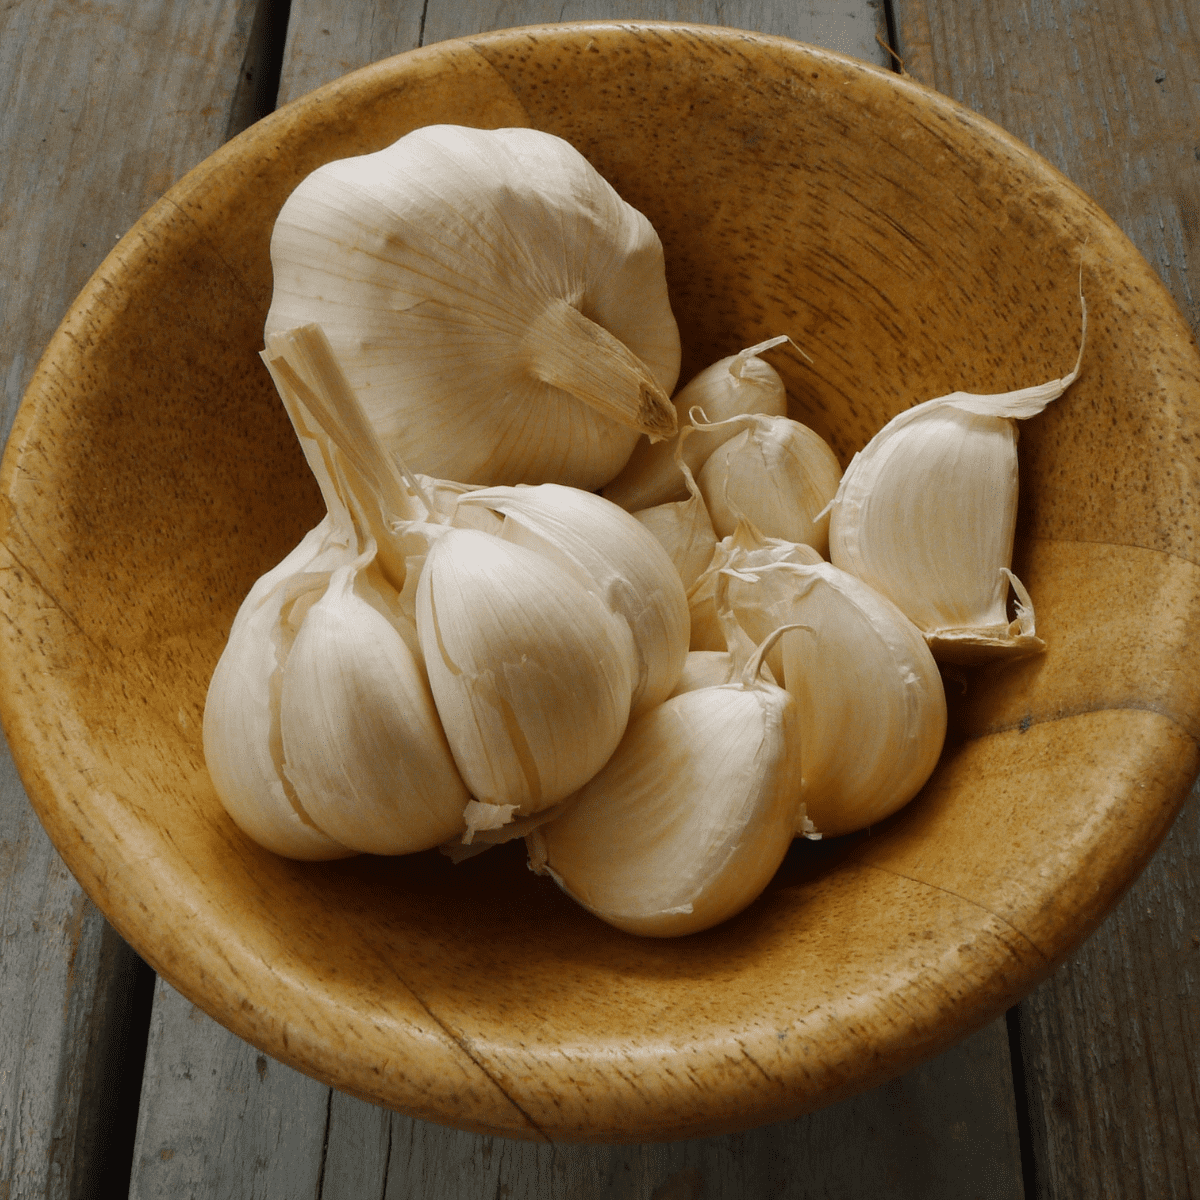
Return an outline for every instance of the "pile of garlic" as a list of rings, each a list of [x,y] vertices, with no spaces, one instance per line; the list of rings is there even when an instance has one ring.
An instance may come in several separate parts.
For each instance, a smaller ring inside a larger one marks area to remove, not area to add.
[[[380,153],[332,163],[305,179],[281,211],[272,240],[275,289],[262,352],[325,500],[327,515],[245,598],[210,684],[204,719],[205,756],[217,793],[236,824],[267,849],[301,860],[442,849],[456,861],[509,838],[525,837],[530,865],[603,920],[633,933],[667,937],[702,930],[746,908],[772,878],[794,838],[847,834],[885,818],[914,796],[936,766],[946,730],[946,702],[937,664],[1038,651],[1031,599],[1010,571],[1016,500],[1016,420],[1038,412],[1076,377],[993,398],[958,393],[914,407],[889,422],[845,470],[819,435],[789,418],[783,380],[761,357],[790,339],[776,336],[710,366],[671,399],[681,356],[656,233],[565,141],[533,130],[418,129]],[[947,494],[958,496],[952,529],[945,524]],[[1010,584],[1017,594],[1017,620],[1005,617]]]

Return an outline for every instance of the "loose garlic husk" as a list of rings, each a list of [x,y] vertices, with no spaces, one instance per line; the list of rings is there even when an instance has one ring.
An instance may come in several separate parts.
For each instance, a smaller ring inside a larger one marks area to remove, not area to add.
[[[636,667],[628,626],[571,574],[533,550],[475,530],[451,528],[431,543],[416,591],[417,627],[432,690],[456,763],[473,796],[483,804],[512,807],[506,817],[530,815],[569,796],[599,769],[618,744],[628,720]]]
[[[691,408],[698,405],[715,421],[750,412],[784,416],[787,408],[786,390],[780,375],[758,355],[790,340],[785,334],[762,342],[716,362],[699,373],[672,399],[681,431],[687,424]],[[640,439],[622,472],[603,490],[604,497],[632,512],[684,498],[686,486],[676,458],[676,442]],[[709,455],[738,430],[722,429],[692,434],[683,451],[683,460],[693,474],[698,472]]]
[[[271,244],[274,290],[265,335],[314,322],[323,326],[345,375],[387,449],[427,476],[484,484],[555,481],[593,490],[622,469],[641,433],[669,438],[677,426],[669,395],[677,379],[680,357],[678,331],[668,302],[661,242],[645,217],[627,204],[578,152],[562,139],[531,129],[482,130],[443,125],[419,128],[380,152],[324,164],[305,179],[286,201],[275,223]]]
[[[812,631],[786,634],[781,640],[781,682],[798,701],[804,750],[802,801],[815,828],[825,837],[846,834],[879,822],[907,803],[925,783],[940,757],[947,724],[946,700],[938,668],[920,633],[898,608],[864,583],[828,563],[806,565],[778,563],[749,572],[772,597],[773,619],[779,624],[802,623]]]
[[[597,775],[569,800],[562,815],[533,831],[527,839],[532,869],[551,875],[566,893],[604,921],[628,932],[651,936],[679,936],[708,928],[740,912],[760,894],[777,870],[795,834],[805,827],[803,812],[796,809],[801,785],[801,749],[796,704],[787,692],[759,677],[760,652],[750,659],[739,682],[685,692],[632,720],[619,747]]]
[[[689,591],[688,598],[691,621],[690,650],[722,651],[726,649],[726,634],[719,617],[716,598],[722,570],[747,570],[775,562],[817,563],[823,561],[820,554],[811,546],[763,536],[752,524],[742,521],[733,532],[719,542],[708,567]],[[735,583],[730,593],[737,612],[740,594]],[[778,660],[776,646],[770,653],[768,660],[777,659],[771,669],[777,673]],[[774,628],[755,625],[763,639]]]
[[[690,625],[686,592],[670,558],[652,534],[625,511],[594,494],[553,484],[537,486],[501,487],[476,490],[459,497],[458,514],[482,508],[504,515],[500,537],[533,550],[572,574],[626,624],[631,634],[635,665],[631,711],[636,713],[667,698],[680,672],[688,647]]]
[[[696,478],[718,537],[730,536],[742,518],[752,522],[764,535],[813,546],[823,557],[828,552],[828,506],[837,491],[842,469],[829,445],[810,428],[785,416],[775,417],[752,414],[707,424],[693,413],[693,422],[698,429],[741,429],[708,457]]]
[[[1018,657],[1043,650],[1045,644],[1036,636],[1034,610],[1027,592],[1011,571],[1018,491],[1017,420],[1034,416],[1066,390],[1078,375],[1086,337],[1086,305],[1079,354],[1070,374],[1038,386],[996,395],[953,393],[918,405],[892,418],[850,462],[830,508],[830,548],[833,564],[859,577],[896,604],[923,633],[938,661],[970,665],[999,656]],[[1018,597],[1015,621],[1007,619],[1007,600],[1010,583]]]

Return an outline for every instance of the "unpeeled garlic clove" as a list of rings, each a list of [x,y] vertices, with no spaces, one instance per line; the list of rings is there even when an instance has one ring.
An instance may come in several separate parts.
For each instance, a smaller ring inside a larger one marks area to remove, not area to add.
[[[632,720],[621,744],[599,773],[568,802],[562,815],[532,832],[527,839],[532,869],[551,875],[565,892],[604,921],[628,932],[652,936],[676,936],[709,928],[741,911],[759,895],[779,866],[804,816],[796,812],[801,784],[800,735],[795,702],[786,691],[757,677],[761,655],[755,655],[737,683],[685,692]]]
[[[907,804],[928,779],[940,756],[947,724],[946,700],[938,668],[921,634],[899,609],[864,583],[828,563],[806,565],[778,563],[750,572],[773,597],[773,619],[781,623],[803,623],[810,630],[785,634],[781,639],[781,681],[798,702],[804,751],[802,800],[815,829],[827,837],[845,834],[875,824]]]
[[[681,461],[680,447],[691,439],[687,435],[696,433],[690,426],[681,431],[676,443],[676,460],[688,491],[688,499],[658,504],[632,513],[633,517],[651,533],[668,554],[687,592],[710,564],[716,548],[717,539],[709,514],[691,471],[686,462]]]
[[[206,765],[220,801],[235,823],[257,843],[279,855],[302,860],[336,859],[355,853],[319,829],[302,807],[284,773],[278,701],[281,684],[281,664],[286,658],[292,635],[281,614],[305,593],[324,588],[330,570],[353,559],[358,546],[350,546],[329,515],[280,564],[257,581],[241,605],[208,687],[203,720],[203,745]]]
[[[627,723],[636,667],[627,626],[572,575],[532,550],[475,530],[449,528],[431,544],[416,592],[417,628],[436,705],[458,769],[474,797],[484,804],[511,805],[524,817],[563,800],[596,772],[616,747]]]
[[[680,430],[687,425],[691,408],[698,405],[714,423],[739,414],[754,412],[781,416],[786,414],[787,400],[784,383],[774,368],[757,356],[790,340],[784,335],[754,345],[708,366],[683,387],[672,401]],[[675,457],[676,441],[653,442],[641,438],[621,473],[602,490],[605,497],[628,511],[637,511],[684,498],[686,486]],[[723,442],[736,433],[737,429],[719,429],[692,433],[683,448],[683,460],[693,473],[698,472],[709,455]]]
[[[1078,375],[1086,336],[1086,307],[1078,359],[1068,376],[1031,388],[990,396],[955,393],[917,405],[891,419],[849,464],[830,509],[830,547],[832,563],[865,581],[897,605],[924,634],[938,660],[968,665],[1001,655],[1015,657],[1040,651],[1045,645],[1036,635],[1032,602],[1011,571],[1018,491],[1017,420],[1034,416],[1065,391]],[[1016,621],[1007,619],[1007,599],[1011,582],[1019,599]]]
[[[726,636],[720,620],[715,601],[722,570],[747,570],[778,561],[813,563],[823,561],[819,553],[811,546],[763,536],[754,526],[747,522],[740,522],[734,532],[719,542],[708,569],[698,578],[688,594],[691,623],[690,650],[724,651],[727,647]],[[758,641],[766,637],[775,626],[755,622],[751,619],[748,623],[759,632]],[[745,597],[735,583],[730,594],[740,612],[740,602],[744,597],[753,605],[753,596]],[[767,656],[778,679],[778,645]]]
[[[274,286],[266,333],[319,322],[382,442],[417,471],[440,478],[483,484],[555,481],[591,489],[609,481],[623,467],[642,431],[657,437],[673,435],[677,420],[669,399],[681,362],[678,332],[668,301],[661,242],[645,217],[623,201],[578,151],[557,136],[531,129],[484,130],[437,124],[416,129],[380,152],[324,164],[302,181],[282,207],[270,241]]]
[[[828,549],[828,505],[836,493],[841,476],[840,464],[827,443],[810,428],[785,416],[776,417],[753,414],[730,419],[719,426],[740,429],[708,457],[696,478],[718,537],[730,536],[742,518],[751,522],[766,536],[813,546],[823,557]],[[695,420],[697,429],[712,430],[713,424]]]
[[[284,755],[284,772],[305,812],[324,832],[354,850],[377,854],[404,854],[433,848],[464,829],[463,811],[470,797],[456,769],[423,671],[409,646],[416,630],[405,630],[396,595],[380,578],[372,587],[361,560],[334,571],[324,592],[305,612],[283,668],[279,718]]]
[[[594,494],[553,484],[481,489],[459,497],[458,513],[484,507],[505,516],[500,536],[506,541],[527,547],[567,571],[626,623],[631,636],[635,665],[632,711],[637,712],[665,700],[675,683],[687,652],[690,626],[686,591],[667,553],[650,532],[625,511]]]

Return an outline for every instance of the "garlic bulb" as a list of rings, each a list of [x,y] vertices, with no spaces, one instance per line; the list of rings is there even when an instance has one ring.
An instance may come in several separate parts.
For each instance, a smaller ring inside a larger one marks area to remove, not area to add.
[[[678,375],[680,352],[677,328],[668,303],[661,243],[646,218],[624,202],[579,153],[563,140],[533,129],[482,130],[443,125],[417,129],[381,152],[329,163],[310,174],[285,201],[270,243],[275,285],[265,335],[314,322],[323,326],[338,361],[384,445],[424,475],[473,483],[561,482],[591,490],[605,483],[625,464],[641,432],[660,438],[674,434],[677,418],[668,398]]]
[[[757,897],[776,871],[805,818],[797,810],[801,784],[800,739],[796,705],[788,693],[757,676],[762,654],[755,654],[737,683],[699,689],[679,695],[633,719],[621,744],[599,773],[570,800],[561,816],[537,829],[527,839],[533,869],[551,875],[565,892],[603,920],[628,932],[653,936],[675,936],[703,930],[739,912]]]
[[[781,640],[781,681],[798,702],[804,750],[802,799],[814,827],[825,836],[845,834],[877,823],[907,803],[924,784],[940,757],[947,724],[946,700],[938,668],[918,629],[890,602],[859,580],[828,563],[806,565],[778,563],[750,572],[774,598],[774,618],[779,624],[803,623],[812,631],[788,633]]]
[[[595,773],[615,749],[627,724],[636,666],[628,627],[575,577],[535,551],[475,530],[451,528],[431,543],[416,592],[417,628],[435,701],[457,765],[473,796],[484,804],[514,806],[507,815],[530,815],[567,797]]]
[[[691,408],[698,405],[714,423],[739,414],[751,412],[785,416],[788,402],[782,378],[759,355],[790,340],[785,334],[756,344],[705,368],[680,390],[673,402],[681,430],[688,422]],[[683,498],[685,485],[675,454],[676,442],[640,439],[622,472],[603,490],[604,497],[632,512]],[[691,435],[683,451],[683,460],[693,473],[698,472],[709,455],[723,442],[738,432],[736,428],[721,428]]]
[[[727,647],[727,638],[721,623],[715,601],[722,571],[743,571],[775,562],[817,563],[823,561],[820,554],[811,546],[762,536],[750,523],[741,521],[733,533],[719,542],[708,568],[697,580],[688,594],[691,623],[690,650],[724,651]],[[749,594],[735,582],[730,584],[730,598],[738,617],[752,637],[761,642],[781,622],[765,625],[754,621],[745,610],[755,604],[756,593]],[[768,655],[768,662],[775,658],[772,669],[778,679],[779,663],[775,648]]]
[[[430,849],[464,830],[464,809],[470,797],[456,769],[423,671],[409,644],[417,639],[415,629],[406,634],[396,595],[380,580],[373,588],[366,572],[370,554],[334,571],[322,596],[306,610],[283,667],[279,709],[285,772],[305,813],[325,832],[353,850],[379,854],[401,854]]]
[[[600,497],[582,490],[550,485],[481,489],[460,497],[458,513],[486,506],[506,518],[500,534],[504,540],[530,548],[571,573],[628,625],[632,638],[635,668],[632,708],[633,713],[663,701],[673,688],[687,652],[690,627],[687,596],[671,560],[657,540],[628,513]]]
[[[830,515],[830,548],[833,564],[859,577],[896,604],[924,634],[938,660],[970,665],[1000,655],[1015,657],[1039,651],[1045,646],[1036,635],[1032,601],[1010,570],[1015,531],[1018,482],[1016,420],[1034,416],[1065,391],[1078,375],[1086,334],[1086,311],[1076,367],[1065,377],[1034,387],[997,395],[952,394],[917,405],[891,419],[851,461],[838,488]],[[1016,620],[1009,622],[1006,609],[1010,582],[1018,596]]]
[[[719,423],[717,427],[734,427],[742,429],[714,451],[702,466],[697,480],[718,537],[729,536],[743,517],[755,525],[765,536],[813,546],[823,557],[828,549],[828,504],[836,493],[841,476],[841,466],[829,446],[815,431],[786,417],[747,415]],[[695,419],[696,428],[708,431],[715,426]]]

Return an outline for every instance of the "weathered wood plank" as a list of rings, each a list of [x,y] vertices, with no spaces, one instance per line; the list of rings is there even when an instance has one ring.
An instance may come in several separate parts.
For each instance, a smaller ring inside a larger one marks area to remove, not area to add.
[[[483,1196],[528,1197],[705,1197],[891,1195],[1020,1197],[1021,1172],[1006,1030],[1001,1020],[949,1053],[884,1088],[806,1118],[741,1135],[672,1144],[620,1147],[535,1145],[462,1133],[401,1117],[326,1090],[268,1060],[192,1010],[178,994],[160,986],[152,1029],[134,1175],[133,1196],[238,1194],[438,1200]],[[875,41],[879,9],[869,4],[815,6],[802,12],[783,4],[522,5],[363,4],[349,10],[328,0],[294,0],[279,98],[287,101],[366,62],[418,45],[423,14],[426,42],[517,24],[604,16],[677,18],[758,28],[824,44],[881,62],[884,55]],[[287,1186],[258,1161],[265,1148],[282,1146],[288,1136],[278,1113],[288,1107],[309,1115],[311,1139],[325,1148],[318,1162],[307,1147],[296,1151],[287,1165]],[[234,1095],[215,1092],[212,1080],[238,1081]]]
[[[1200,63],[1196,55],[1200,16],[1194,5],[1157,0],[1124,0],[1101,7],[1078,0],[1011,0],[965,5],[896,0],[899,49],[912,75],[978,110],[1023,139],[1098,200],[1157,270],[1195,331],[1200,328],[1200,299],[1189,271],[1200,248]],[[1040,1195],[1061,1196],[1183,1197],[1200,1194],[1200,794],[1195,791],[1161,850],[1121,905],[1075,957],[1020,1006],[1021,1039]]]
[[[216,1024],[161,980],[157,984],[150,1030],[130,1196],[134,1200],[167,1197],[286,1197],[292,1200],[318,1195],[331,1090],[267,1058]]]
[[[368,0],[349,6],[336,0],[293,0],[278,103],[285,103],[360,66],[415,47],[484,31],[545,22],[600,19],[655,19],[687,21],[751,29],[821,45],[881,65],[888,65],[875,35],[887,36],[882,0],[826,0],[801,6],[774,0],[743,0],[735,5],[717,0],[664,0],[650,5],[639,0],[480,0]]]
[[[0,14],[0,204],[0,379],[0,444],[6,436],[35,362],[74,295],[116,240],[167,186],[221,142],[249,33],[255,0],[200,0],[187,6],[151,0],[115,6],[58,0],[8,4]],[[94,1183],[109,1133],[98,1107],[111,1101],[111,1070],[118,1069],[123,1018],[138,960],[114,935],[55,854],[29,806],[6,748],[0,747],[0,902],[3,914],[0,977],[0,1196],[74,1197]]]
[[[544,1145],[464,1133],[395,1115],[330,1090],[267,1058],[221,1028],[160,981],[155,998],[131,1198],[245,1196],[354,1200],[373,1195],[392,1200],[471,1200],[498,1195],[513,1200],[640,1200],[657,1194],[725,1200],[762,1196],[854,1200],[867,1195],[1016,1200],[1023,1196],[1005,1026],[998,1021],[940,1058],[879,1089],[802,1119],[740,1134],[684,1142],[630,1146]]]

